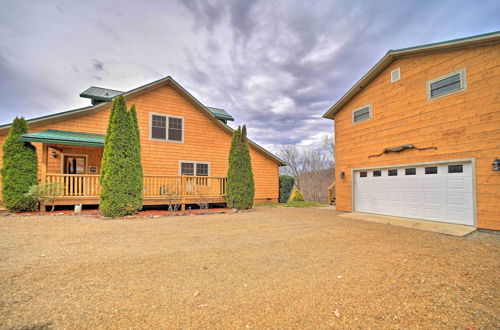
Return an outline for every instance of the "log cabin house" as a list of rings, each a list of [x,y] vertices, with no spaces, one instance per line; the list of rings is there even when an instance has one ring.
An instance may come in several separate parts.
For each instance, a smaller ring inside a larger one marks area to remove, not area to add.
[[[170,203],[165,197],[165,190],[175,191],[181,200],[182,205],[197,203],[201,200],[208,203],[225,203],[225,198],[228,157],[233,131],[226,123],[235,119],[224,110],[205,106],[194,97],[170,76],[126,92],[96,87],[89,88],[79,95],[91,99],[91,106],[27,120],[30,128],[29,133],[22,136],[21,140],[32,143],[37,149],[40,182],[55,182],[64,186],[64,194],[56,201],[56,205],[98,204],[100,191],[99,177],[104,141],[112,99],[123,94],[128,106],[135,103],[140,131],[144,184],[143,197],[145,205],[160,205]],[[255,203],[273,203],[278,201],[279,191],[279,167],[284,165],[283,161],[254,142],[249,141],[255,184]],[[0,125],[0,145],[4,142],[11,124]]]

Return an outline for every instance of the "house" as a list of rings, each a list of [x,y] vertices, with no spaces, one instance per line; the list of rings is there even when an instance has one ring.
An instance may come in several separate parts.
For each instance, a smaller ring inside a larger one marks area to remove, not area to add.
[[[126,92],[95,87],[85,90],[80,96],[91,100],[92,106],[54,114],[28,120],[30,132],[22,136],[22,141],[31,142],[37,149],[40,181],[59,183],[65,187],[64,195],[57,200],[56,205],[89,204],[99,204],[99,177],[104,141],[112,99],[119,95],[123,95],[129,106],[135,103],[141,136],[141,148],[144,177],[144,205],[167,204],[164,191],[173,189],[181,197],[183,205],[197,202],[202,199],[211,203],[225,203],[226,178],[228,166],[228,157],[233,131],[226,123],[233,120],[232,116],[222,109],[207,107],[201,103],[170,76]],[[255,202],[277,202],[279,194],[279,168],[284,162],[254,142],[249,141],[255,184]],[[2,145],[8,133],[10,124],[0,126],[0,141]],[[203,186],[203,196],[199,192]]]
[[[336,210],[378,214],[460,224],[500,231],[500,117],[500,31],[487,34],[397,50],[391,50],[322,116],[334,120],[336,172]]]

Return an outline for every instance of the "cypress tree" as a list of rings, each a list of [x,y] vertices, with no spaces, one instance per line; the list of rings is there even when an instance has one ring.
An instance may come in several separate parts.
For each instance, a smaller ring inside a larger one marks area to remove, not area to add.
[[[105,144],[103,157],[101,165],[101,182],[100,209],[103,215],[113,217],[122,216],[135,213],[141,207],[142,201],[142,196],[138,198],[141,192],[138,193],[136,157],[138,149],[137,144],[137,135],[136,125],[131,115],[127,110],[123,96],[119,96],[113,100],[107,132],[105,138]]]
[[[229,155],[229,162],[227,188],[227,203],[228,207],[239,209],[249,209],[253,206],[253,202],[255,191],[251,160],[248,146],[246,126],[244,124],[243,128],[238,127],[238,129],[234,132]]]
[[[132,188],[133,199],[135,202],[134,207],[138,210],[142,208],[143,198],[142,200],[143,180],[143,172],[141,156],[140,133],[135,106],[136,105],[132,105],[129,114],[130,114],[134,129],[134,137],[133,146],[134,148],[132,156],[133,158],[133,176],[131,184]]]
[[[24,118],[19,118],[15,117],[10,130],[3,147],[3,167],[1,171],[2,175],[2,187],[3,203],[6,208],[14,212],[29,211],[36,208],[36,202],[33,198],[26,196],[31,186],[38,184],[38,164],[36,150],[32,144],[21,142],[20,139],[21,135],[28,133],[28,125]]]

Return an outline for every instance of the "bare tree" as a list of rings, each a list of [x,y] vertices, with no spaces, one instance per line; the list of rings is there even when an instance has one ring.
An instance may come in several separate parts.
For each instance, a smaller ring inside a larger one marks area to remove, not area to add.
[[[283,145],[279,151],[279,155],[288,165],[280,170],[282,173],[292,175],[295,179],[295,184],[296,188],[302,191],[307,200],[314,201],[327,201],[327,188],[331,183],[334,177],[332,169],[334,166],[334,147],[332,135],[325,134],[318,145],[313,147],[299,147],[291,145]]]
[[[324,149],[328,154],[332,162],[334,162],[335,146],[333,135],[329,134],[325,134],[322,138],[322,146]]]
[[[290,145],[282,145],[278,153],[280,157],[286,162],[287,166],[283,167],[281,170],[283,174],[289,174],[295,178],[295,184],[299,191],[301,187],[300,182],[300,176],[305,170],[303,155],[296,146]]]

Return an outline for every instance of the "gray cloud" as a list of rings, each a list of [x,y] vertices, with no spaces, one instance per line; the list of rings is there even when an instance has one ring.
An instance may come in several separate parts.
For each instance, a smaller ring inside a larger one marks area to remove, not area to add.
[[[498,30],[499,4],[495,1],[484,1],[480,4],[467,1],[383,1],[373,2],[342,0],[322,2],[225,0],[164,2],[152,1],[146,6],[130,1],[53,1],[53,5],[22,2],[11,0],[4,3],[0,18],[0,121],[9,122],[16,114],[31,117],[62,111],[87,104],[88,100],[79,99],[77,95],[89,86],[95,84],[122,90],[130,89],[168,75],[172,76],[204,104],[224,108],[237,119],[233,125],[248,124],[250,137],[265,146],[272,147],[278,144],[298,144],[313,140],[321,134],[333,132],[333,122],[322,118],[322,114],[388,50],[461,37]]]
[[[104,71],[104,64],[103,62],[96,59],[92,59],[93,64],[92,65],[94,71]]]

